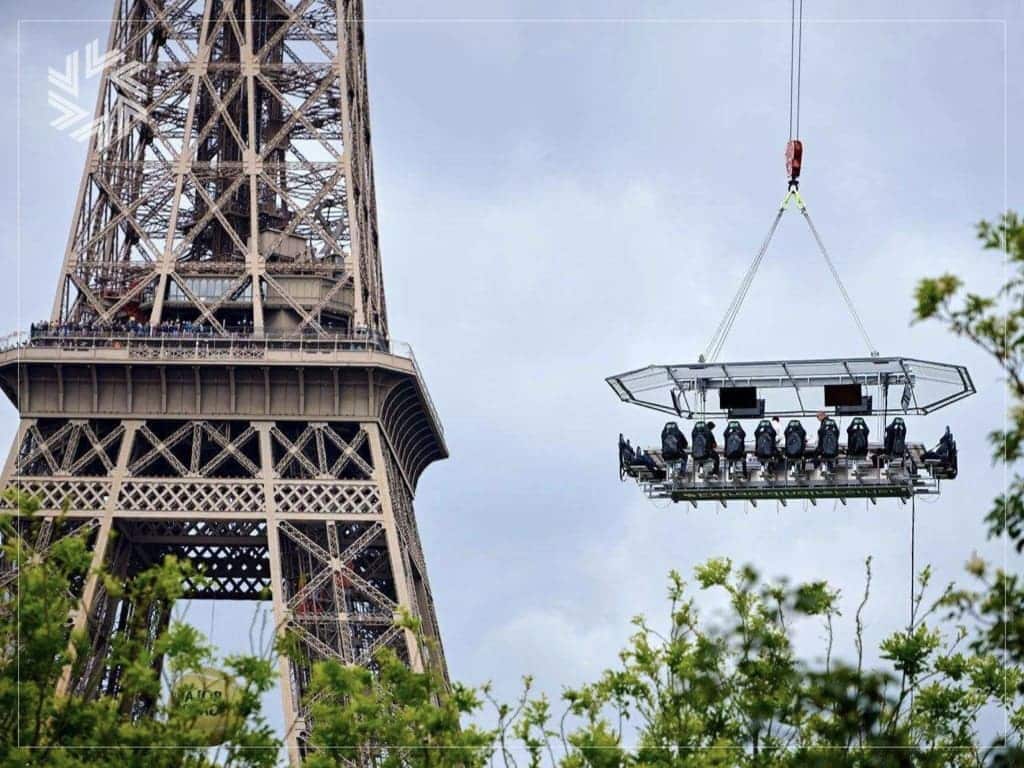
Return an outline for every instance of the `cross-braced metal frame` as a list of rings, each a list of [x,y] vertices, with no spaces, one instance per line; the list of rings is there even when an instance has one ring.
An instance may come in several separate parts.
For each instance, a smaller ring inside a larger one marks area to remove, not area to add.
[[[0,385],[22,416],[0,487],[16,486],[40,500],[39,515],[15,521],[23,546],[43,558],[54,541],[72,534],[87,536],[94,553],[91,570],[72,585],[83,606],[71,625],[87,632],[92,652],[60,683],[64,692],[91,697],[118,693],[121,671],[110,663],[110,647],[120,632],[145,630],[153,638],[169,621],[171,605],[133,606],[127,597],[107,593],[98,568],[125,579],[170,555],[191,560],[204,576],[186,585],[186,597],[219,600],[271,599],[278,630],[295,636],[298,656],[280,660],[289,753],[297,761],[309,725],[307,692],[313,662],[323,658],[372,667],[377,649],[391,647],[412,666],[445,669],[425,560],[412,506],[417,481],[428,464],[448,456],[442,429],[413,355],[389,340],[378,252],[360,0],[117,0],[110,41],[121,65],[103,75],[96,123],[51,319],[20,349],[0,351]],[[424,651],[396,620],[403,609],[418,617],[433,643]],[[0,559],[0,589],[10,589],[19,576],[14,565]]]
[[[51,320],[109,324],[130,318],[153,325],[178,320],[202,321],[222,335],[237,325],[322,334],[331,329],[362,329],[387,335],[387,321],[379,257],[360,0],[116,0],[109,48],[119,60],[103,74],[93,137],[64,260]]]

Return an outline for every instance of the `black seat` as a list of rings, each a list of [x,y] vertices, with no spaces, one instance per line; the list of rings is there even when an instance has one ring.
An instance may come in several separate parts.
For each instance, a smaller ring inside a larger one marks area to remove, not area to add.
[[[851,422],[847,429],[847,455],[852,458],[863,458],[867,456],[869,447],[869,439],[870,431],[867,424],[862,417],[855,417]]]
[[[755,454],[763,466],[769,463],[775,459],[778,453],[777,440],[777,434],[775,428],[769,420],[766,419],[759,422],[754,434],[755,444]]]
[[[904,420],[900,417],[895,417],[891,423],[886,427],[883,445],[884,452],[888,457],[895,458],[902,458],[906,453],[906,436],[907,432]]]
[[[746,454],[745,441],[746,434],[739,421],[730,421],[727,425],[724,434],[724,453],[727,459],[731,461],[738,461],[744,459]]]
[[[820,462],[824,462],[829,469],[833,469],[840,452],[839,435],[839,428],[836,422],[830,417],[826,417],[821,421],[818,431],[817,457]]]
[[[696,423],[691,433],[692,443],[692,454],[694,461],[706,461],[710,459],[714,452],[714,439],[705,422],[701,421]]]
[[[804,457],[806,449],[806,432],[800,421],[794,419],[789,422],[784,432],[784,438],[783,453],[788,463],[792,464],[801,461]]]
[[[717,451],[717,444],[714,437],[711,424],[700,421],[695,424],[691,434],[691,453],[695,467],[706,462],[714,461],[713,473],[718,475],[719,465],[719,459]]]
[[[685,466],[686,460],[686,451],[688,444],[684,434],[680,429],[678,423],[674,422],[667,422],[664,427],[661,434],[662,455],[666,462],[671,462],[682,461]]]
[[[739,421],[729,421],[723,434],[723,452],[730,467],[739,466],[745,477],[747,473],[746,466],[746,449],[745,440],[746,434]]]

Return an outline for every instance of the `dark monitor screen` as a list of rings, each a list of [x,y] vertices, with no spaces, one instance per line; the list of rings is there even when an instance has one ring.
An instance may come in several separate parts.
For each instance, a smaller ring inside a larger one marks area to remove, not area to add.
[[[750,409],[757,408],[758,404],[757,391],[755,387],[724,387],[719,390],[719,406],[721,410]]]
[[[838,385],[825,385],[825,403],[826,407],[858,406],[862,404],[863,398],[862,387],[858,384],[842,384]]]

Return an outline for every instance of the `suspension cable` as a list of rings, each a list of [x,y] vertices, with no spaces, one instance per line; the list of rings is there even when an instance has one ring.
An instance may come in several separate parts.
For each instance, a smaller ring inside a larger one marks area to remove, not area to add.
[[[789,140],[799,139],[800,131],[800,99],[802,76],[802,48],[803,0],[791,0],[791,17],[789,91]]]
[[[916,550],[916,495],[911,495],[911,525],[910,548],[910,618],[908,627],[911,632],[913,630],[914,614],[914,588],[916,577],[916,566],[915,562]]]
[[[855,323],[872,356],[877,356],[878,353],[871,340],[864,324],[841,278],[837,269],[824,244],[809,214],[805,205],[800,205],[800,211],[807,223],[818,247],[829,269]]]
[[[796,97],[795,120],[795,136],[790,137],[799,139],[800,135],[800,117],[801,95],[802,69],[802,37],[803,15],[803,0],[799,0],[799,14],[797,26],[796,67]]]
[[[914,628],[916,567],[915,561],[916,551],[916,495],[911,495],[911,525],[910,548],[910,606],[908,630],[908,638],[913,635]],[[913,715],[915,699],[915,692],[914,681],[912,678],[911,682],[910,699],[909,703],[911,716]]]
[[[727,308],[707,346],[702,357],[709,362],[715,362],[730,332],[755,276],[772,240],[785,209],[785,204],[780,207],[762,244],[747,270],[732,300]]]
[[[795,33],[796,13],[795,8],[796,0],[791,0],[791,21],[790,54],[789,89],[789,139],[793,141],[794,135],[794,95],[795,39]]]

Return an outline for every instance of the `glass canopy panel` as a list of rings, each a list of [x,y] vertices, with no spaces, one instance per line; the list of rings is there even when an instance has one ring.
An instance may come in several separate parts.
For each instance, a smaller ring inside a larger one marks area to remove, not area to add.
[[[758,399],[764,400],[764,415],[811,416],[825,408],[825,386],[859,385],[864,396],[871,397],[871,413],[928,414],[973,394],[976,390],[965,366],[900,357],[867,357],[867,358],[655,365],[609,377],[607,382],[623,401],[686,418],[697,416],[729,416],[730,410],[720,404],[721,389],[755,387]]]

